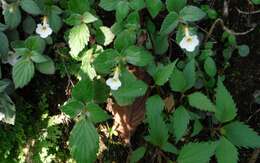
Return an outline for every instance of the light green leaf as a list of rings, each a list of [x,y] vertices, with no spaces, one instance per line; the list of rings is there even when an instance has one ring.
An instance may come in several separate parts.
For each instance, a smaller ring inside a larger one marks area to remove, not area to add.
[[[97,33],[97,41],[101,42],[104,46],[108,46],[111,42],[112,43],[115,37],[115,36],[111,30],[111,29],[105,26],[100,26],[102,27],[99,27],[100,32],[99,36]]]
[[[30,58],[31,58],[33,62],[37,63],[41,63],[49,61],[47,60],[49,59],[45,56],[35,51],[31,51],[31,55],[32,54]]]
[[[92,81],[90,80],[84,79],[86,80],[81,80],[76,84],[72,90],[72,97],[80,101],[84,102],[88,102],[92,100],[94,95],[94,90]]]
[[[126,61],[129,63],[137,66],[141,66],[142,67],[148,65],[151,61],[152,63],[153,57],[150,52],[141,47],[133,46],[131,46],[129,47],[123,52],[126,57]]]
[[[101,0],[99,4],[100,7],[107,11],[112,11],[116,9],[117,5],[121,0]]]
[[[216,110],[214,105],[207,96],[206,97],[203,93],[199,92],[195,92],[195,93],[189,95],[188,98],[189,103],[191,106],[203,111],[206,111],[215,112],[215,110]]]
[[[169,12],[173,11],[178,12],[184,7],[185,7],[185,6],[187,2],[187,0],[166,0],[166,6]]]
[[[109,74],[117,64],[118,60],[119,53],[116,50],[112,49],[108,49],[100,53],[96,59],[95,59],[93,64],[95,68],[95,69],[98,73],[105,74]]]
[[[140,147],[133,151],[130,157],[130,163],[137,163],[144,155],[146,151],[146,147],[142,147],[144,146]]]
[[[184,92],[187,87],[187,82],[185,78],[184,73],[176,68],[173,70],[173,74],[172,72],[170,79],[169,83],[170,81],[170,86],[172,91],[180,92]]]
[[[248,46],[246,45],[240,45],[236,48],[238,48],[238,52],[241,57],[245,57],[249,55],[248,54],[250,53],[250,50]]]
[[[88,12],[85,12],[81,17],[81,21],[88,24],[88,23],[92,23],[98,20],[95,16]]]
[[[99,146],[99,136],[96,130],[94,125],[88,120],[84,119],[81,119],[80,121],[76,123],[72,130],[70,134],[69,141],[69,145],[71,153],[74,159],[79,163],[93,163],[96,159]]]
[[[260,146],[260,137],[255,131],[245,124],[241,122],[237,121],[231,123],[226,125],[222,128],[222,132],[228,139],[233,144],[239,147],[252,148],[259,148]]]
[[[200,20],[207,15],[206,14],[206,13],[199,8],[195,6],[187,6],[183,8],[180,12],[180,16],[183,20],[187,21],[191,21],[191,22]]]
[[[169,136],[168,133],[168,129],[163,119],[163,116],[161,115],[164,108],[164,102],[159,95],[155,95],[150,97],[149,98],[146,103],[146,115],[149,128],[149,135],[147,139],[153,144],[160,147],[164,146],[167,142]]]
[[[183,106],[179,106],[175,111],[172,116],[171,119],[171,126],[173,130],[174,136],[175,134],[176,142],[178,142],[184,135],[188,127],[188,126],[190,119],[189,113],[187,111]]]
[[[31,50],[33,50],[39,52],[41,55],[44,52],[45,48],[46,45],[44,40],[39,36],[32,36],[28,37],[25,41],[25,47]]]
[[[163,2],[162,4],[161,0],[146,0],[146,5],[148,10],[150,14],[153,18],[157,16],[163,7]]]
[[[204,69],[207,74],[212,77],[214,77],[215,76],[217,72],[217,68],[214,60],[210,57],[209,57],[205,60],[204,65]]]
[[[10,3],[4,11],[4,14],[5,24],[9,26],[12,29],[16,28],[20,23],[21,21],[21,13],[19,8],[17,4],[16,3],[12,3],[11,5]]]
[[[232,97],[224,85],[220,78],[219,77],[216,91],[216,111],[215,115],[218,120],[223,123],[226,122],[233,120],[236,116],[237,112],[236,106],[234,102]]]
[[[145,0],[131,0],[129,6],[130,4],[130,7],[134,10],[138,11],[144,8],[145,8]]]
[[[87,44],[88,46],[89,36],[90,38],[90,33],[88,28],[86,24],[82,24],[74,27],[70,30],[69,37],[69,41],[70,53],[73,57],[77,58],[78,54],[84,49]]]
[[[38,63],[36,65],[36,69],[40,72],[44,74],[51,75],[55,73],[55,65],[53,61],[50,57],[46,56],[44,57],[48,60],[46,62]]]
[[[237,163],[238,161],[238,152],[236,147],[229,141],[224,137],[221,137],[221,138],[218,143],[216,150],[216,157],[218,161],[218,163]]]
[[[1,93],[0,96],[0,112],[4,114],[5,116],[3,120],[2,118],[2,121],[8,124],[10,124],[14,125],[15,123],[15,115],[16,117],[15,112],[16,112],[15,105],[11,99],[7,94],[3,93]]]
[[[0,46],[1,44],[0,49],[0,56],[3,56],[8,54],[9,48],[9,43],[8,39],[4,33],[2,32],[0,32]]]
[[[81,102],[77,100],[72,100],[74,99],[70,100],[61,107],[62,112],[63,112],[71,118],[75,118],[85,107],[85,105]]]
[[[12,76],[15,86],[15,88],[21,88],[28,84],[33,77],[34,75],[35,70],[33,62],[27,59],[23,59],[23,60],[18,61],[14,66],[12,70]]]
[[[156,85],[160,85],[161,86],[165,84],[169,79],[175,67],[176,63],[179,60],[175,60],[174,62],[164,66],[157,68],[156,72],[154,76],[154,78]]]
[[[20,2],[21,8],[25,11],[30,14],[37,15],[41,14],[41,10],[38,6],[36,2],[32,0],[21,0]]]
[[[179,22],[178,14],[175,12],[173,11],[171,12],[167,15],[163,21],[160,31],[161,34],[165,34],[166,35],[171,33],[177,26]]]
[[[177,159],[177,162],[180,163],[206,163],[210,161],[210,158],[214,153],[216,147],[216,143],[208,142],[201,142],[199,143],[190,143],[186,145],[183,146],[181,150]]]
[[[121,1],[117,4],[116,11],[116,20],[117,22],[121,22],[126,18],[128,14],[130,9],[129,4],[127,1]]]
[[[68,9],[73,12],[76,13],[82,14],[85,13],[85,12],[90,10],[89,0],[69,0],[68,3]]]
[[[88,114],[89,112],[88,118],[94,123],[99,123],[105,121],[110,118],[110,117],[101,107],[94,103],[88,103],[86,107]]]

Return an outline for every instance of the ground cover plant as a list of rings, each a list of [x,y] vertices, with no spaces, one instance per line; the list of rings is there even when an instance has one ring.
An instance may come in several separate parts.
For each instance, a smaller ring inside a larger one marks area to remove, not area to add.
[[[260,144],[259,127],[260,81],[259,38],[260,31],[259,24],[259,0],[251,0],[240,2],[223,1],[177,0],[13,0],[1,0],[0,35],[0,55],[1,59],[0,82],[0,162],[75,162],[80,163],[103,162],[162,162],[193,163],[216,162],[220,163],[257,162]]]

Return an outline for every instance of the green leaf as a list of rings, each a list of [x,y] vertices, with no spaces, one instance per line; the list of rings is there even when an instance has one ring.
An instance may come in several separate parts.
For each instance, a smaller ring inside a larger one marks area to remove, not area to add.
[[[145,4],[145,0],[131,0],[129,6],[130,4],[130,7],[134,10],[138,11],[146,7]]]
[[[75,118],[85,107],[85,105],[81,102],[77,100],[72,100],[74,99],[70,100],[61,107],[62,112],[63,112],[71,118]]]
[[[134,101],[136,97],[144,96],[148,87],[142,80],[137,80],[134,74],[133,74],[127,71],[129,70],[123,70],[121,74],[120,79],[122,83],[122,86],[116,91],[112,91],[112,93],[117,103],[122,106],[132,104]]]
[[[15,113],[16,111],[15,106],[13,102],[10,97],[6,94],[5,93],[1,93],[0,96],[0,112],[4,114],[5,116],[3,120],[2,118],[2,121],[8,124],[10,124],[14,125],[15,123]]]
[[[199,92],[195,92],[195,93],[189,95],[188,98],[189,103],[191,106],[203,111],[206,111],[215,112],[215,110],[216,110],[214,105],[207,96],[206,97],[203,93]]]
[[[175,111],[172,116],[171,119],[171,126],[173,130],[173,132],[176,138],[176,142],[178,142],[184,135],[188,127],[188,126],[190,119],[189,113],[187,111],[183,106],[179,106]]]
[[[98,103],[102,103],[106,102],[110,92],[110,89],[106,86],[105,82],[104,82],[100,80],[95,80],[94,83],[94,102]]]
[[[0,46],[1,44],[0,49],[0,56],[3,56],[8,54],[9,48],[9,43],[8,39],[4,33],[2,32],[0,32]]]
[[[154,78],[156,85],[162,86],[163,85],[168,81],[175,67],[176,63],[179,60],[175,60],[174,62],[164,66],[157,68],[156,72],[154,76]]]
[[[108,49],[100,53],[96,59],[95,59],[93,64],[95,68],[95,69],[98,73],[105,74],[109,74],[116,65],[117,65],[119,53],[116,50],[112,49]]]
[[[72,90],[72,97],[80,101],[84,102],[88,102],[92,100],[94,95],[94,93],[93,84],[91,80],[90,80],[84,79],[86,80],[81,80],[76,84]]]
[[[4,13],[5,24],[7,25],[12,29],[16,28],[19,25],[21,21],[21,13],[19,8],[17,4],[15,3],[11,3],[13,4],[8,5],[6,9],[5,8],[3,15]]]
[[[168,35],[166,35],[156,34],[153,38],[153,43],[154,41],[153,46],[154,44],[155,53],[160,55],[165,53],[165,51],[166,53],[169,47]]]
[[[216,143],[208,142],[201,142],[199,143],[190,143],[186,145],[183,146],[181,150],[177,159],[177,162],[180,163],[206,163],[210,161],[210,158],[214,153],[216,147]]]
[[[191,22],[200,20],[207,15],[206,14],[206,13],[199,8],[194,6],[187,6],[183,8],[180,12],[180,16],[183,20],[187,21],[191,21]]]
[[[87,163],[85,162],[91,163],[95,161],[96,159],[99,146],[99,136],[96,130],[94,125],[88,120],[84,119],[81,119],[80,121],[76,123],[72,130],[70,134],[69,141],[69,145],[71,153],[74,159],[79,163]]]
[[[0,23],[0,31],[4,31],[9,27],[7,25]]]
[[[31,16],[27,16],[24,20],[22,26],[23,24],[23,28],[24,32],[28,33],[26,34],[31,34],[35,31],[36,27],[36,23],[32,17]]]
[[[84,49],[87,44],[88,46],[89,36],[90,38],[90,33],[88,28],[86,24],[82,24],[74,27],[70,30],[69,37],[69,41],[70,53],[73,57],[77,58],[78,54]]]
[[[99,42],[105,46],[107,46],[112,43],[115,37],[115,36],[111,30],[111,29],[105,26],[101,26],[97,32],[96,38],[98,42]]]
[[[140,147],[133,151],[130,157],[130,163],[136,163],[142,158],[143,158],[144,155],[146,151],[146,147],[142,147],[144,146]]]
[[[228,139],[233,144],[239,147],[252,148],[259,148],[260,146],[260,137],[255,131],[245,124],[241,122],[237,121],[231,123],[226,125],[222,128],[222,132]]]
[[[185,6],[187,2],[187,0],[166,0],[166,6],[169,12],[173,11],[178,12],[184,7],[185,7]]]
[[[33,62],[29,60],[25,59],[18,61],[14,66],[12,70],[12,77],[14,81],[15,87],[16,88],[21,88],[28,84],[33,77],[34,75],[35,70]]]
[[[153,144],[160,147],[164,146],[167,142],[169,136],[168,133],[168,129],[163,119],[163,116],[161,115],[164,108],[164,102],[159,95],[155,95],[150,97],[149,98],[146,103],[146,115],[149,128],[149,133],[148,140]]]
[[[177,26],[179,22],[178,14],[175,12],[173,11],[171,12],[167,15],[163,21],[160,31],[161,34],[163,34],[167,35],[174,31],[174,30]]]
[[[57,33],[61,28],[63,24],[62,25],[62,20],[60,16],[55,12],[53,11],[55,9],[52,9],[52,10],[48,15],[48,19],[50,26],[53,31]]]
[[[184,92],[187,86],[187,82],[185,78],[184,73],[176,68],[173,70],[173,74],[172,72],[170,79],[169,83],[170,81],[170,86],[172,91],[180,92]]]
[[[31,58],[33,62],[37,63],[41,63],[49,61],[47,60],[49,59],[45,56],[35,51],[31,51],[32,56],[29,58]]]
[[[260,0],[251,0],[254,4],[259,5],[260,4]]]
[[[141,47],[133,46],[131,46],[129,47],[123,52],[126,57],[126,61],[129,63],[137,66],[141,66],[142,67],[148,65],[151,61],[152,63],[153,57],[150,52]]]
[[[238,152],[236,147],[229,141],[224,137],[221,137],[221,138],[218,143],[216,150],[216,157],[218,161],[218,163],[237,163],[238,161]]]
[[[90,23],[92,23],[98,20],[95,16],[88,12],[85,12],[81,17],[81,21],[87,24]]]
[[[44,57],[48,60],[46,62],[38,63],[36,65],[36,69],[40,72],[44,74],[51,75],[55,73],[55,65],[53,61],[50,57],[46,56]]]
[[[163,151],[175,154],[178,154],[178,150],[175,146],[168,142],[161,147],[161,148]]]
[[[101,108],[96,104],[92,103],[88,103],[86,107],[89,114],[88,117],[93,123],[99,123],[105,121],[111,117]]]
[[[238,48],[238,52],[241,57],[245,57],[249,55],[248,54],[250,53],[250,50],[248,46],[246,45],[240,45],[236,48]]]
[[[89,0],[69,0],[68,3],[68,9],[73,12],[76,13],[83,14],[85,12],[90,10]]]
[[[152,17],[155,18],[159,13],[163,7],[163,2],[162,4],[161,0],[146,0],[146,5],[149,12]]]
[[[39,36],[32,36],[28,37],[25,41],[25,47],[31,50],[33,50],[39,52],[41,55],[44,52],[45,48],[46,45],[44,40]]]
[[[36,2],[32,0],[21,0],[20,2],[21,8],[25,11],[30,14],[37,15],[41,14],[41,10],[38,6]]]
[[[191,136],[195,136],[200,133],[200,132],[203,128],[202,124],[201,123],[197,118],[194,122],[193,128],[193,132],[192,132]]]
[[[117,22],[121,22],[126,18],[128,14],[130,9],[129,4],[127,1],[121,1],[117,4],[116,11],[116,20]]]
[[[100,7],[107,11],[112,11],[116,9],[117,5],[121,0],[101,0],[99,4]]]
[[[114,43],[114,47],[118,50],[120,51],[130,46],[135,44],[136,40],[136,35],[133,31],[127,30],[123,30],[125,31],[120,32],[118,36],[117,34],[117,36]]]
[[[214,60],[210,57],[209,57],[205,60],[204,65],[204,69],[207,74],[211,77],[214,77],[216,75],[217,71],[216,65]]]
[[[187,84],[186,88],[184,89],[187,90],[193,87],[196,81],[196,75],[195,60],[193,59],[189,61],[185,67],[183,71],[183,73],[185,77]]]
[[[237,111],[236,106],[234,102],[232,97],[224,85],[220,78],[218,80],[216,91],[216,111],[215,115],[217,119],[218,120],[223,123],[226,122],[233,120],[236,117],[237,113],[236,113]]]

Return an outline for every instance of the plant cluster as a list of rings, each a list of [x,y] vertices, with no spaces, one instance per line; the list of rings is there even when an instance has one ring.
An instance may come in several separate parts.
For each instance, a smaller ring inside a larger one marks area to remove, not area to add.
[[[14,91],[27,85],[35,75],[36,71],[48,75],[55,74],[55,69],[60,71],[63,76],[67,76],[72,87],[70,97],[60,108],[63,113],[75,122],[68,141],[69,149],[74,160],[79,163],[86,163],[95,162],[99,152],[101,137],[100,125],[108,122],[111,117],[105,106],[110,103],[111,107],[124,107],[131,106],[141,97],[143,105],[137,106],[144,110],[141,120],[147,129],[144,139],[145,143],[132,152],[129,162],[137,162],[151,150],[156,149],[155,157],[166,161],[182,163],[198,163],[209,162],[213,155],[219,163],[233,163],[238,162],[238,148],[260,148],[260,136],[243,122],[239,121],[235,102],[224,84],[225,76],[224,72],[232,55],[243,57],[249,55],[249,48],[246,44],[239,45],[236,40],[236,33],[226,27],[220,18],[217,11],[207,5],[185,0],[102,0],[98,1],[90,0],[1,0],[2,13],[3,17],[0,24],[0,51],[2,62],[11,66],[1,65],[4,74],[1,74],[0,87],[0,121],[15,125],[15,105],[10,96]],[[43,154],[37,159],[43,162],[51,162],[53,156],[45,150],[54,148],[61,133],[57,127],[50,126],[44,131],[52,133],[50,138],[42,137],[38,140]],[[217,41],[211,36],[218,22],[224,30],[221,38]],[[199,24],[205,22],[209,32],[205,31]],[[215,47],[222,43],[222,51],[217,53]],[[115,134],[113,127],[106,138],[109,138]],[[260,4],[259,0],[251,0],[255,5]],[[67,63],[72,65],[68,71]],[[130,138],[126,143],[131,144]]]

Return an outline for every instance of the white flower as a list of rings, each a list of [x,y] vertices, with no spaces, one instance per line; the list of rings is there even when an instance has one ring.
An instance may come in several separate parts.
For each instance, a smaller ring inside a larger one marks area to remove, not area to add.
[[[8,56],[6,56],[8,57],[2,60],[2,61],[4,64],[8,63],[13,66],[20,60],[20,55],[17,54],[12,52],[9,52]]]
[[[121,80],[120,82],[119,78],[115,78],[113,77],[111,78],[110,78],[106,80],[106,84],[109,86],[111,90],[118,90],[119,87],[121,87]]]
[[[42,24],[37,24],[36,33],[40,35],[40,37],[45,38],[46,38],[50,35],[52,34],[52,30],[47,22],[47,18],[45,17],[44,16]]]
[[[182,49],[186,49],[189,52],[193,52],[195,49],[199,44],[199,40],[197,35],[195,35],[191,36],[189,33],[188,28],[185,28],[185,37],[181,40],[180,45],[180,46]]]
[[[121,85],[122,85],[120,80],[119,77],[120,71],[118,67],[117,67],[114,73],[114,76],[106,80],[106,84],[110,87],[111,90],[118,90]]]
[[[4,115],[1,111],[0,114],[0,121],[4,119],[5,117],[5,113]]]

